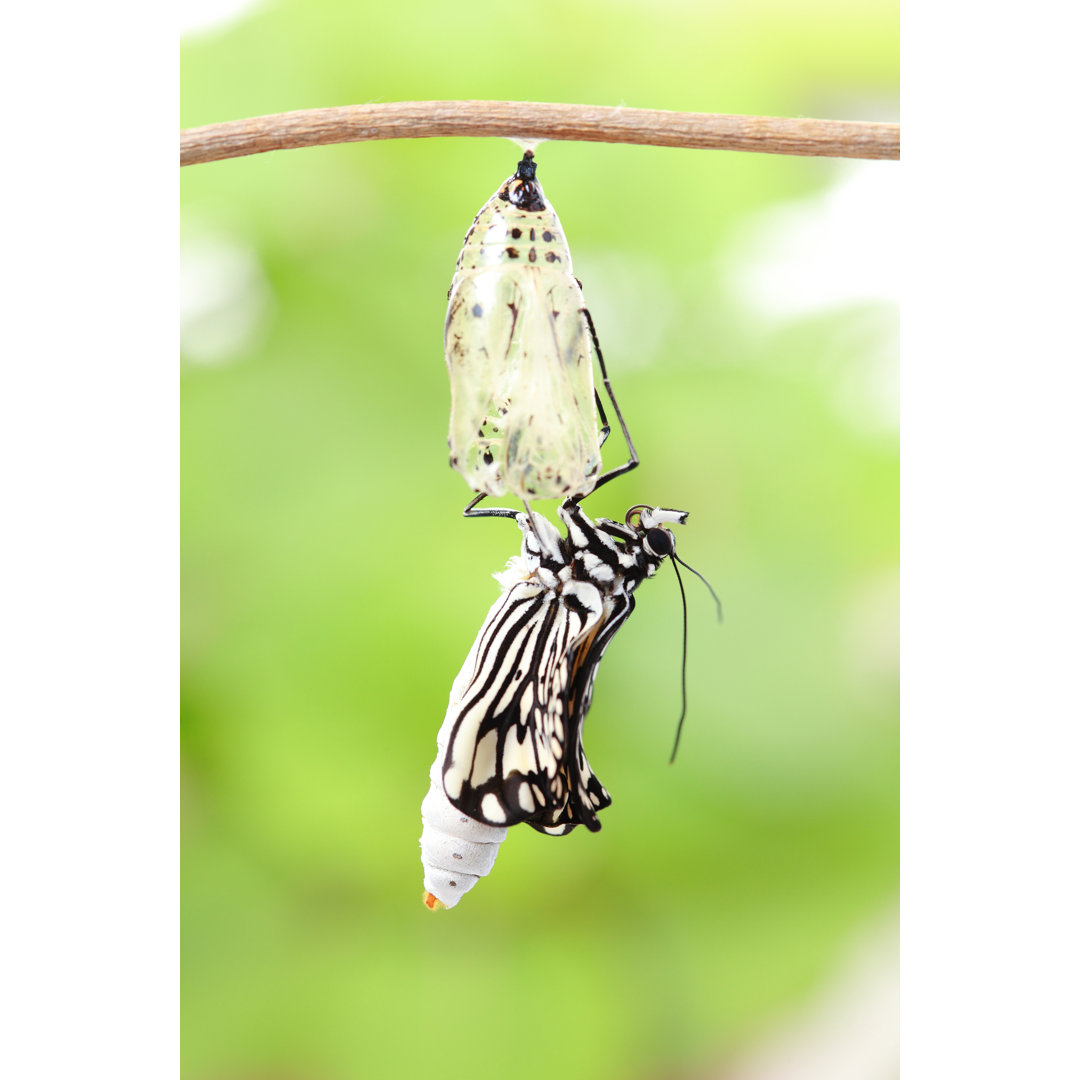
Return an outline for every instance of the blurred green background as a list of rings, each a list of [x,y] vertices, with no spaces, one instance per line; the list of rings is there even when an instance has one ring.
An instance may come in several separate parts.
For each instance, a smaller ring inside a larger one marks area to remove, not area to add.
[[[814,999],[854,937],[890,912],[898,879],[898,462],[895,293],[890,279],[898,165],[588,144],[541,144],[538,173],[562,220],[642,467],[588,499],[587,511],[619,518],[637,501],[689,509],[679,552],[710,578],[725,604],[722,626],[702,585],[688,578],[690,708],[678,764],[666,764],[678,712],[682,608],[669,570],[641,588],[638,607],[602,664],[586,737],[590,760],[615,799],[599,833],[548,839],[525,827],[510,831],[493,873],[452,911],[432,915],[420,904],[419,809],[450,685],[498,588],[491,577],[520,546],[513,522],[460,518],[470,492],[446,463],[448,392],[441,342],[446,293],[465,229],[520,156],[508,140],[439,139],[315,147],[182,170],[183,872],[183,1073],[193,1080],[328,1080],[364,1076],[632,1078],[730,1076],[775,1023]],[[182,50],[182,126],[315,106],[427,98],[524,99],[843,119],[897,120],[898,14],[894,3],[557,3],[535,7],[282,0],[212,23],[212,7],[194,13]]]

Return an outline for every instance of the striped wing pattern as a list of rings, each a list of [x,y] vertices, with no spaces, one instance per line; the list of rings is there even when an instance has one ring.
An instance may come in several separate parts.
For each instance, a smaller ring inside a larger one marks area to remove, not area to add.
[[[591,522],[576,503],[567,501],[558,511],[569,532],[564,539],[543,518],[534,517],[539,534],[525,513],[516,516],[525,536],[521,562],[526,568],[489,613],[470,656],[473,666],[459,699],[460,706],[450,725],[443,769],[444,790],[451,804],[475,820],[491,826],[507,826],[523,822],[552,835],[562,835],[581,823],[594,832],[601,828],[597,815],[612,799],[589,766],[581,734],[600,660],[612,638],[634,608],[633,589],[656,570],[661,558],[649,553],[636,530],[604,518]]]

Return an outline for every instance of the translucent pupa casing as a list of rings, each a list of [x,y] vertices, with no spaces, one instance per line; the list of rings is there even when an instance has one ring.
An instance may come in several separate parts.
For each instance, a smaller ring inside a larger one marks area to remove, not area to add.
[[[532,153],[528,150],[517,168],[479,212],[465,239],[451,286],[444,335],[445,354],[451,385],[450,462],[474,491],[496,496],[510,494],[525,500],[588,494],[596,484],[601,465],[593,375],[593,344],[580,287],[573,274],[571,258],[559,219],[536,179]]]

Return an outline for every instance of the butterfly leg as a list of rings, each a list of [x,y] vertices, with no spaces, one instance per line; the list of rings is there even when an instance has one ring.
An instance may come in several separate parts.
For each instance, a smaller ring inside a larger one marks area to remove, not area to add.
[[[503,517],[516,518],[520,511],[507,508],[490,507],[476,510],[478,504],[487,497],[486,493],[480,493],[463,509],[463,516],[469,518],[496,517]]]
[[[594,487],[594,490],[603,484],[634,469],[640,462],[626,423],[614,394],[606,368],[592,317],[587,308],[583,308],[582,312],[585,316],[596,353],[604,386],[620,426],[630,456],[627,462],[601,475]],[[599,413],[606,427],[607,425],[602,408]],[[597,400],[599,406],[599,394]]]
[[[601,427],[599,435],[599,446],[602,448],[610,434],[611,428],[606,416],[599,393],[594,388],[594,394],[595,402],[599,417],[601,421]]]

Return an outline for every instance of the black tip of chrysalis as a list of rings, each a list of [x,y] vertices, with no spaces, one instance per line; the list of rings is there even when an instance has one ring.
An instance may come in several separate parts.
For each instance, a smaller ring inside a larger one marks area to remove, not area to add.
[[[518,164],[517,171],[508,186],[507,199],[511,204],[524,211],[535,212],[547,209],[539,183],[536,179],[536,164],[532,151],[525,151],[522,159]]]
[[[530,150],[525,150],[522,159],[518,164],[515,176],[518,180],[531,181],[535,180],[537,167],[534,157],[534,153]]]

